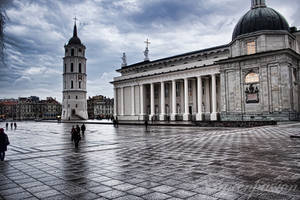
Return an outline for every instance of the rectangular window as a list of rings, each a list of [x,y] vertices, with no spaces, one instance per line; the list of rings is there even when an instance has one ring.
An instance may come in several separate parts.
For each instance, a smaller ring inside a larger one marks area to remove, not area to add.
[[[256,42],[254,41],[250,41],[252,42],[247,42],[247,53],[248,55],[253,54],[257,53],[256,52]]]
[[[71,89],[73,89],[73,81],[71,81]]]
[[[73,63],[71,63],[71,72],[75,71],[74,70]]]
[[[180,83],[178,82],[176,82],[176,97],[179,97],[180,95]]]
[[[81,88],[81,82],[79,80],[79,88]]]
[[[158,98],[159,94],[158,93],[158,87],[156,86],[154,86],[154,98]]]
[[[83,72],[82,71],[81,67],[81,63],[79,63],[79,73]]]
[[[168,82],[165,86],[165,97],[169,97],[169,85]]]
[[[71,52],[71,56],[74,56],[74,49],[72,49]]]
[[[192,82],[190,79],[188,82],[188,94],[191,98],[192,94]]]

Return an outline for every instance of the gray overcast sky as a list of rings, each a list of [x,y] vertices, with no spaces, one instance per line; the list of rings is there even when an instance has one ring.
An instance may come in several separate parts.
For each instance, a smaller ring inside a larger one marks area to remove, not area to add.
[[[240,17],[250,9],[251,0],[120,0],[1,0],[0,5],[5,12],[8,19],[5,29],[5,39],[6,49],[5,54],[6,66],[0,66],[0,98],[14,98],[33,95],[43,97],[52,96],[61,101],[63,61],[64,51],[64,45],[71,38],[74,24],[73,19],[75,15],[79,19],[78,30],[78,35],[87,48],[88,97],[100,94],[112,97],[113,91],[110,82],[114,76],[118,76],[115,70],[120,68],[122,52],[126,52],[128,64],[143,61],[144,42],[146,38],[150,38],[150,59],[153,60],[168,56],[230,43],[233,29]],[[300,0],[267,0],[267,5],[280,12],[288,21],[291,26],[300,27]]]

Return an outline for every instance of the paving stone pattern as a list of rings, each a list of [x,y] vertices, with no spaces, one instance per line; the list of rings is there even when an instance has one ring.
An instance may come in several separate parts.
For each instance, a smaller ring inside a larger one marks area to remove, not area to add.
[[[300,124],[295,123],[255,128],[227,128],[169,127],[150,127],[149,132],[140,126],[121,126],[114,128],[109,125],[95,125],[88,124],[86,134],[81,140],[79,150],[75,149],[70,139],[70,131],[72,124],[63,124],[35,122],[23,122],[18,124],[18,129],[6,131],[9,136],[11,144],[7,153],[6,161],[0,163],[0,199],[41,199],[45,200],[72,199],[99,199],[138,200],[142,199],[155,200],[165,199],[174,200],[178,199],[197,200],[300,200],[300,139],[290,139],[289,135],[300,133]],[[5,125],[1,122],[0,127]]]

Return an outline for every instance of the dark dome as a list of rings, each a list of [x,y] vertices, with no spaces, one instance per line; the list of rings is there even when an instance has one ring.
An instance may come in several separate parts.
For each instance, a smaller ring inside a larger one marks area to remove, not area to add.
[[[282,15],[273,9],[272,8],[264,7],[260,7],[258,8],[254,8],[249,11],[240,19],[235,28],[232,36],[232,40],[236,39],[237,37],[241,35],[258,31],[263,30],[284,30],[289,31],[289,25],[288,23]]]
[[[77,37],[73,37],[69,40],[68,45],[81,45],[81,40],[76,36]]]
[[[78,38],[77,33],[77,27],[75,22],[73,32],[73,37],[69,40],[68,45],[81,45],[81,40]]]

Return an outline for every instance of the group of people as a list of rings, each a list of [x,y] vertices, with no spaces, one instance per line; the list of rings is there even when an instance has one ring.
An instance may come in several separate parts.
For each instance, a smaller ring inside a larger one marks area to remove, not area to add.
[[[15,128],[13,129],[17,129],[17,123],[15,122],[11,122],[10,125],[12,131],[13,127]],[[6,129],[7,131],[9,127],[9,123],[7,121],[6,125]]]
[[[71,141],[73,141],[75,145],[75,148],[78,148],[79,144],[80,139],[81,141],[81,136],[80,132],[82,132],[82,136],[84,136],[86,128],[84,124],[83,123],[81,127],[78,126],[80,125],[76,125],[76,127],[73,126],[71,130]]]
[[[7,146],[10,144],[7,134],[6,135],[3,128],[0,128],[0,160],[3,161],[4,161],[5,157],[5,153],[7,150]]]

